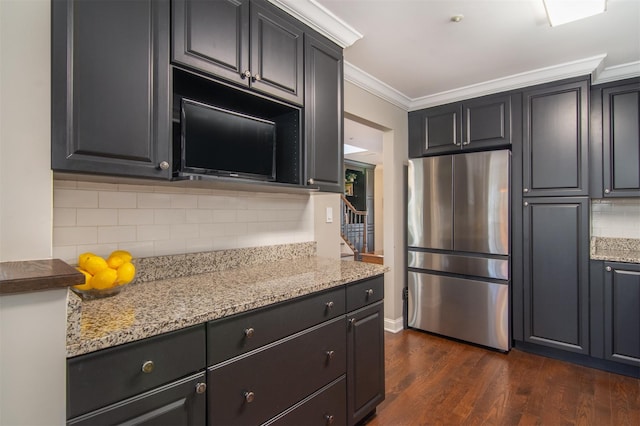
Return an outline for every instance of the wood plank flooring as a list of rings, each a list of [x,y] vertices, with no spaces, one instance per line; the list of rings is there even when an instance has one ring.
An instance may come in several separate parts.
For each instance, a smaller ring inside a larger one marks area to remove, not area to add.
[[[386,385],[386,400],[378,407],[377,414],[366,422],[367,426],[434,425],[582,425],[606,426],[640,425],[640,380],[514,350],[504,354],[412,330],[404,330],[397,334],[385,333]]]

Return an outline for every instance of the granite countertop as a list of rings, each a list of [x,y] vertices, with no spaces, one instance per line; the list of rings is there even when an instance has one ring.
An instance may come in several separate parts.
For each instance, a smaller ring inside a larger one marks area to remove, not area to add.
[[[640,263],[640,239],[620,238],[596,237],[591,237],[591,247],[590,258],[593,260],[600,260],[630,263]]]
[[[389,269],[381,265],[351,261],[343,261],[318,257],[314,255],[284,259],[225,269],[218,271],[131,284],[123,288],[120,294],[108,298],[84,301],[70,291],[68,298],[67,323],[67,356],[71,357],[194,325],[316,292],[384,273]]]

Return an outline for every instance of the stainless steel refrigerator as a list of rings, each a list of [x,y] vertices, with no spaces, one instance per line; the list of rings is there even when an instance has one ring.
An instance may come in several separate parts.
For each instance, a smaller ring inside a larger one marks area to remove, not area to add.
[[[511,338],[510,323],[510,150],[500,150],[413,159],[409,160],[408,175],[408,244],[407,263],[408,267],[407,326],[506,351],[510,349]]]

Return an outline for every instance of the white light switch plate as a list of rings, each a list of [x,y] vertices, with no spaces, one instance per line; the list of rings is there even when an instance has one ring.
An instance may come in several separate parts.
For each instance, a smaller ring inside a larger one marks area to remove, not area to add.
[[[326,210],[326,223],[332,223],[333,221],[333,211],[332,207],[327,207]]]

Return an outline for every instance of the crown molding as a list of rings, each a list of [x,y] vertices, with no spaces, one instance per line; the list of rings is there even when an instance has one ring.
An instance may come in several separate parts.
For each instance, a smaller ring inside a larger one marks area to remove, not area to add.
[[[594,74],[593,84],[600,84],[629,78],[640,77],[640,61],[638,61],[605,68],[601,70],[597,70]]]
[[[344,60],[344,80],[349,82],[378,97],[388,102],[405,110],[408,110],[411,105],[412,100],[408,97],[385,83],[377,79],[359,68]]]
[[[591,74],[601,66],[607,54],[602,54],[595,56],[526,72],[463,87],[427,96],[412,99],[409,110],[415,110],[444,104],[500,92],[508,91],[563,79],[582,76]]]
[[[314,0],[267,0],[272,4],[285,11],[331,40],[344,49],[363,37],[363,35],[344,21],[339,18],[326,8]]]

